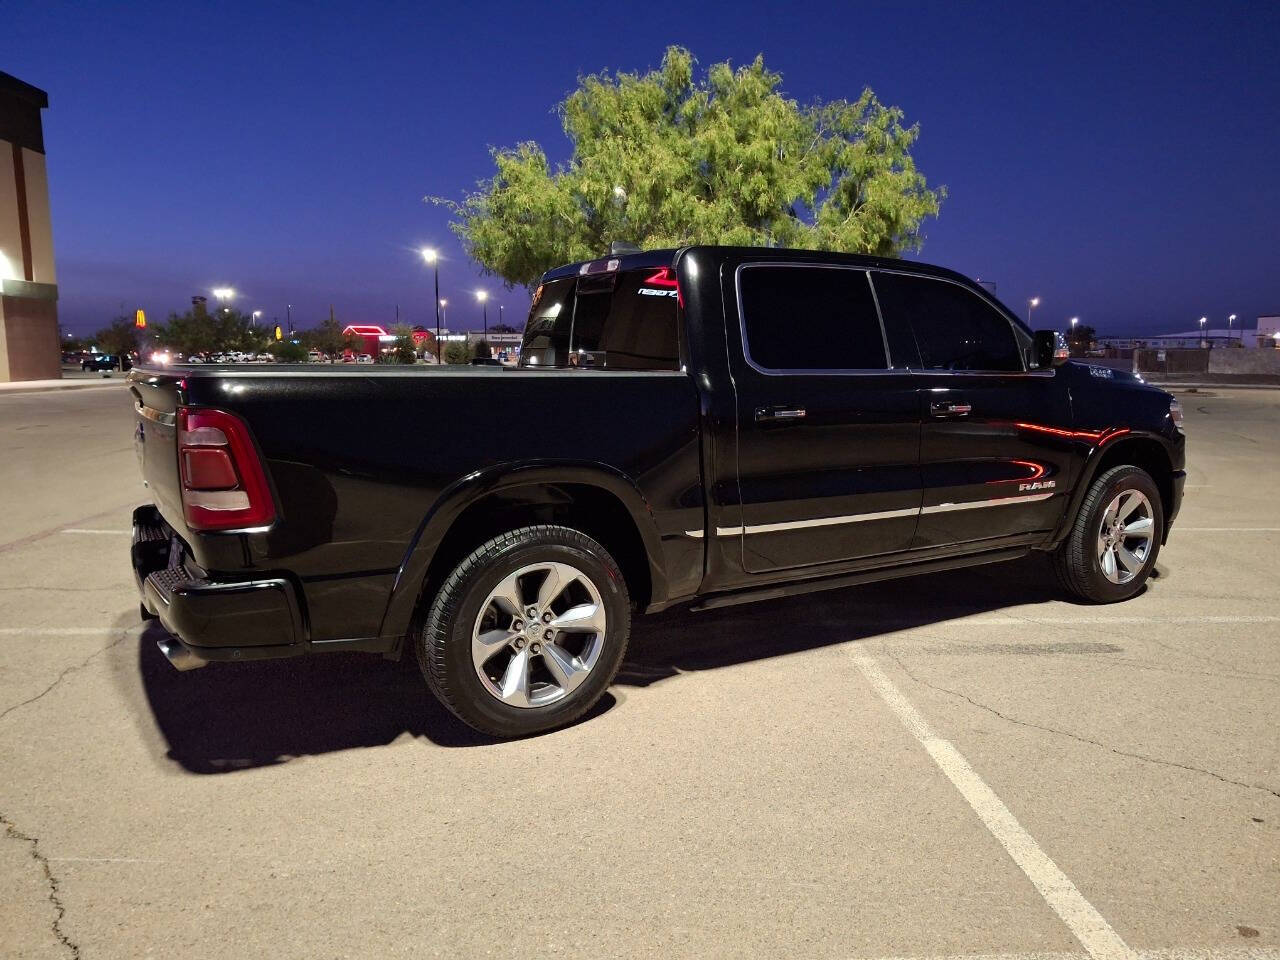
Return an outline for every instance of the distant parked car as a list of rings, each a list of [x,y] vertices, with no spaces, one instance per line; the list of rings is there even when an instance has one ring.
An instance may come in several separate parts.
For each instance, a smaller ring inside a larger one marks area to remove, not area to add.
[[[91,371],[95,372],[116,370],[127,371],[132,368],[132,363],[127,355],[121,356],[102,354],[96,354],[81,361],[81,371]]]
[[[371,355],[366,353],[361,353],[356,358],[356,362],[362,364],[372,364],[374,361]]]
[[[475,357],[470,360],[470,365],[502,366],[502,362],[498,359],[493,357]]]

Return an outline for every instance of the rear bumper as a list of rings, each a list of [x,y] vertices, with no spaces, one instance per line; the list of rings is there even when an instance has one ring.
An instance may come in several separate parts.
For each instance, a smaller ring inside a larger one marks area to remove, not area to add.
[[[161,641],[161,649],[178,669],[190,669],[209,661],[271,658],[299,654],[305,650],[301,611],[293,584],[285,578],[213,579],[193,564],[187,547],[151,504],[134,511],[131,561],[143,609],[170,633],[174,642]]]

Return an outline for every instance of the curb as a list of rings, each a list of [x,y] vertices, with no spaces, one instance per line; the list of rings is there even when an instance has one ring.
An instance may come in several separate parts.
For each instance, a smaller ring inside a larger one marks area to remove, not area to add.
[[[1194,389],[1243,390],[1280,390],[1280,384],[1233,383],[1215,382],[1172,382],[1147,380],[1148,384],[1170,391]]]
[[[79,391],[111,388],[126,383],[123,379],[105,382],[85,382],[83,386],[79,381],[66,385],[46,385],[26,387],[22,386],[9,386],[0,384],[0,398],[9,395],[64,391]]]

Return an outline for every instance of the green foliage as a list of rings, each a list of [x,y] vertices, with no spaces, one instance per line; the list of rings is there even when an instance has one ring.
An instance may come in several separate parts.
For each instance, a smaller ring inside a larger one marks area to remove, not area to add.
[[[296,343],[287,340],[283,341],[274,341],[270,343],[267,349],[272,354],[276,361],[286,363],[298,363],[307,361],[307,348],[300,343]]]
[[[104,353],[117,356],[128,353],[136,352],[139,348],[139,330],[136,326],[134,318],[119,316],[111,321],[110,325],[99,330],[92,336],[91,343]]]
[[[1095,328],[1089,325],[1078,325],[1073,328],[1069,329],[1066,337],[1071,356],[1082,356],[1092,348],[1097,336]]]
[[[315,329],[307,332],[306,341],[309,347],[320,350],[330,358],[340,357],[345,349],[351,349],[357,353],[365,351],[363,339],[343,335],[341,326],[332,313]],[[355,340],[354,344],[349,341]]]
[[[473,345],[472,356],[478,358],[492,358],[493,354],[491,345],[485,340],[479,340]]]
[[[393,327],[391,332],[397,337],[388,352],[379,354],[377,360],[382,363],[401,364],[412,364],[417,362],[417,356],[412,337],[412,330],[409,326],[401,324]]]
[[[229,308],[208,312],[190,310],[183,314],[171,313],[165,322],[155,326],[154,333],[159,343],[186,356],[201,353],[221,353],[231,351],[258,352],[266,348],[269,335],[268,329],[255,326],[250,315]]]
[[[472,356],[472,352],[466,343],[462,341],[450,341],[445,345],[444,359],[447,364],[468,364]]]
[[[702,79],[695,79],[690,51],[674,46],[667,50],[660,68],[647,74],[587,75],[558,110],[574,151],[568,164],[553,170],[542,148],[532,141],[492,151],[497,173],[460,204],[430,197],[454,211],[453,227],[472,257],[509,284],[532,285],[550,266],[602,256],[613,240],[627,240],[646,248],[696,243],[791,246],[892,256],[921,247],[923,220],[937,214],[946,188],[929,189],[910,154],[919,126],[904,127],[902,110],[884,106],[867,87],[855,101],[837,100],[802,107],[781,93],[781,76],[765,68],[762,57],[735,71],[728,62],[713,64]]]

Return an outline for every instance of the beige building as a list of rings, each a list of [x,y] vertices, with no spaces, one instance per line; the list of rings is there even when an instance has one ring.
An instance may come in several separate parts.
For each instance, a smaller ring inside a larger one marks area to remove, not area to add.
[[[41,111],[48,106],[47,93],[0,71],[0,382],[61,377],[56,303],[57,294]]]

